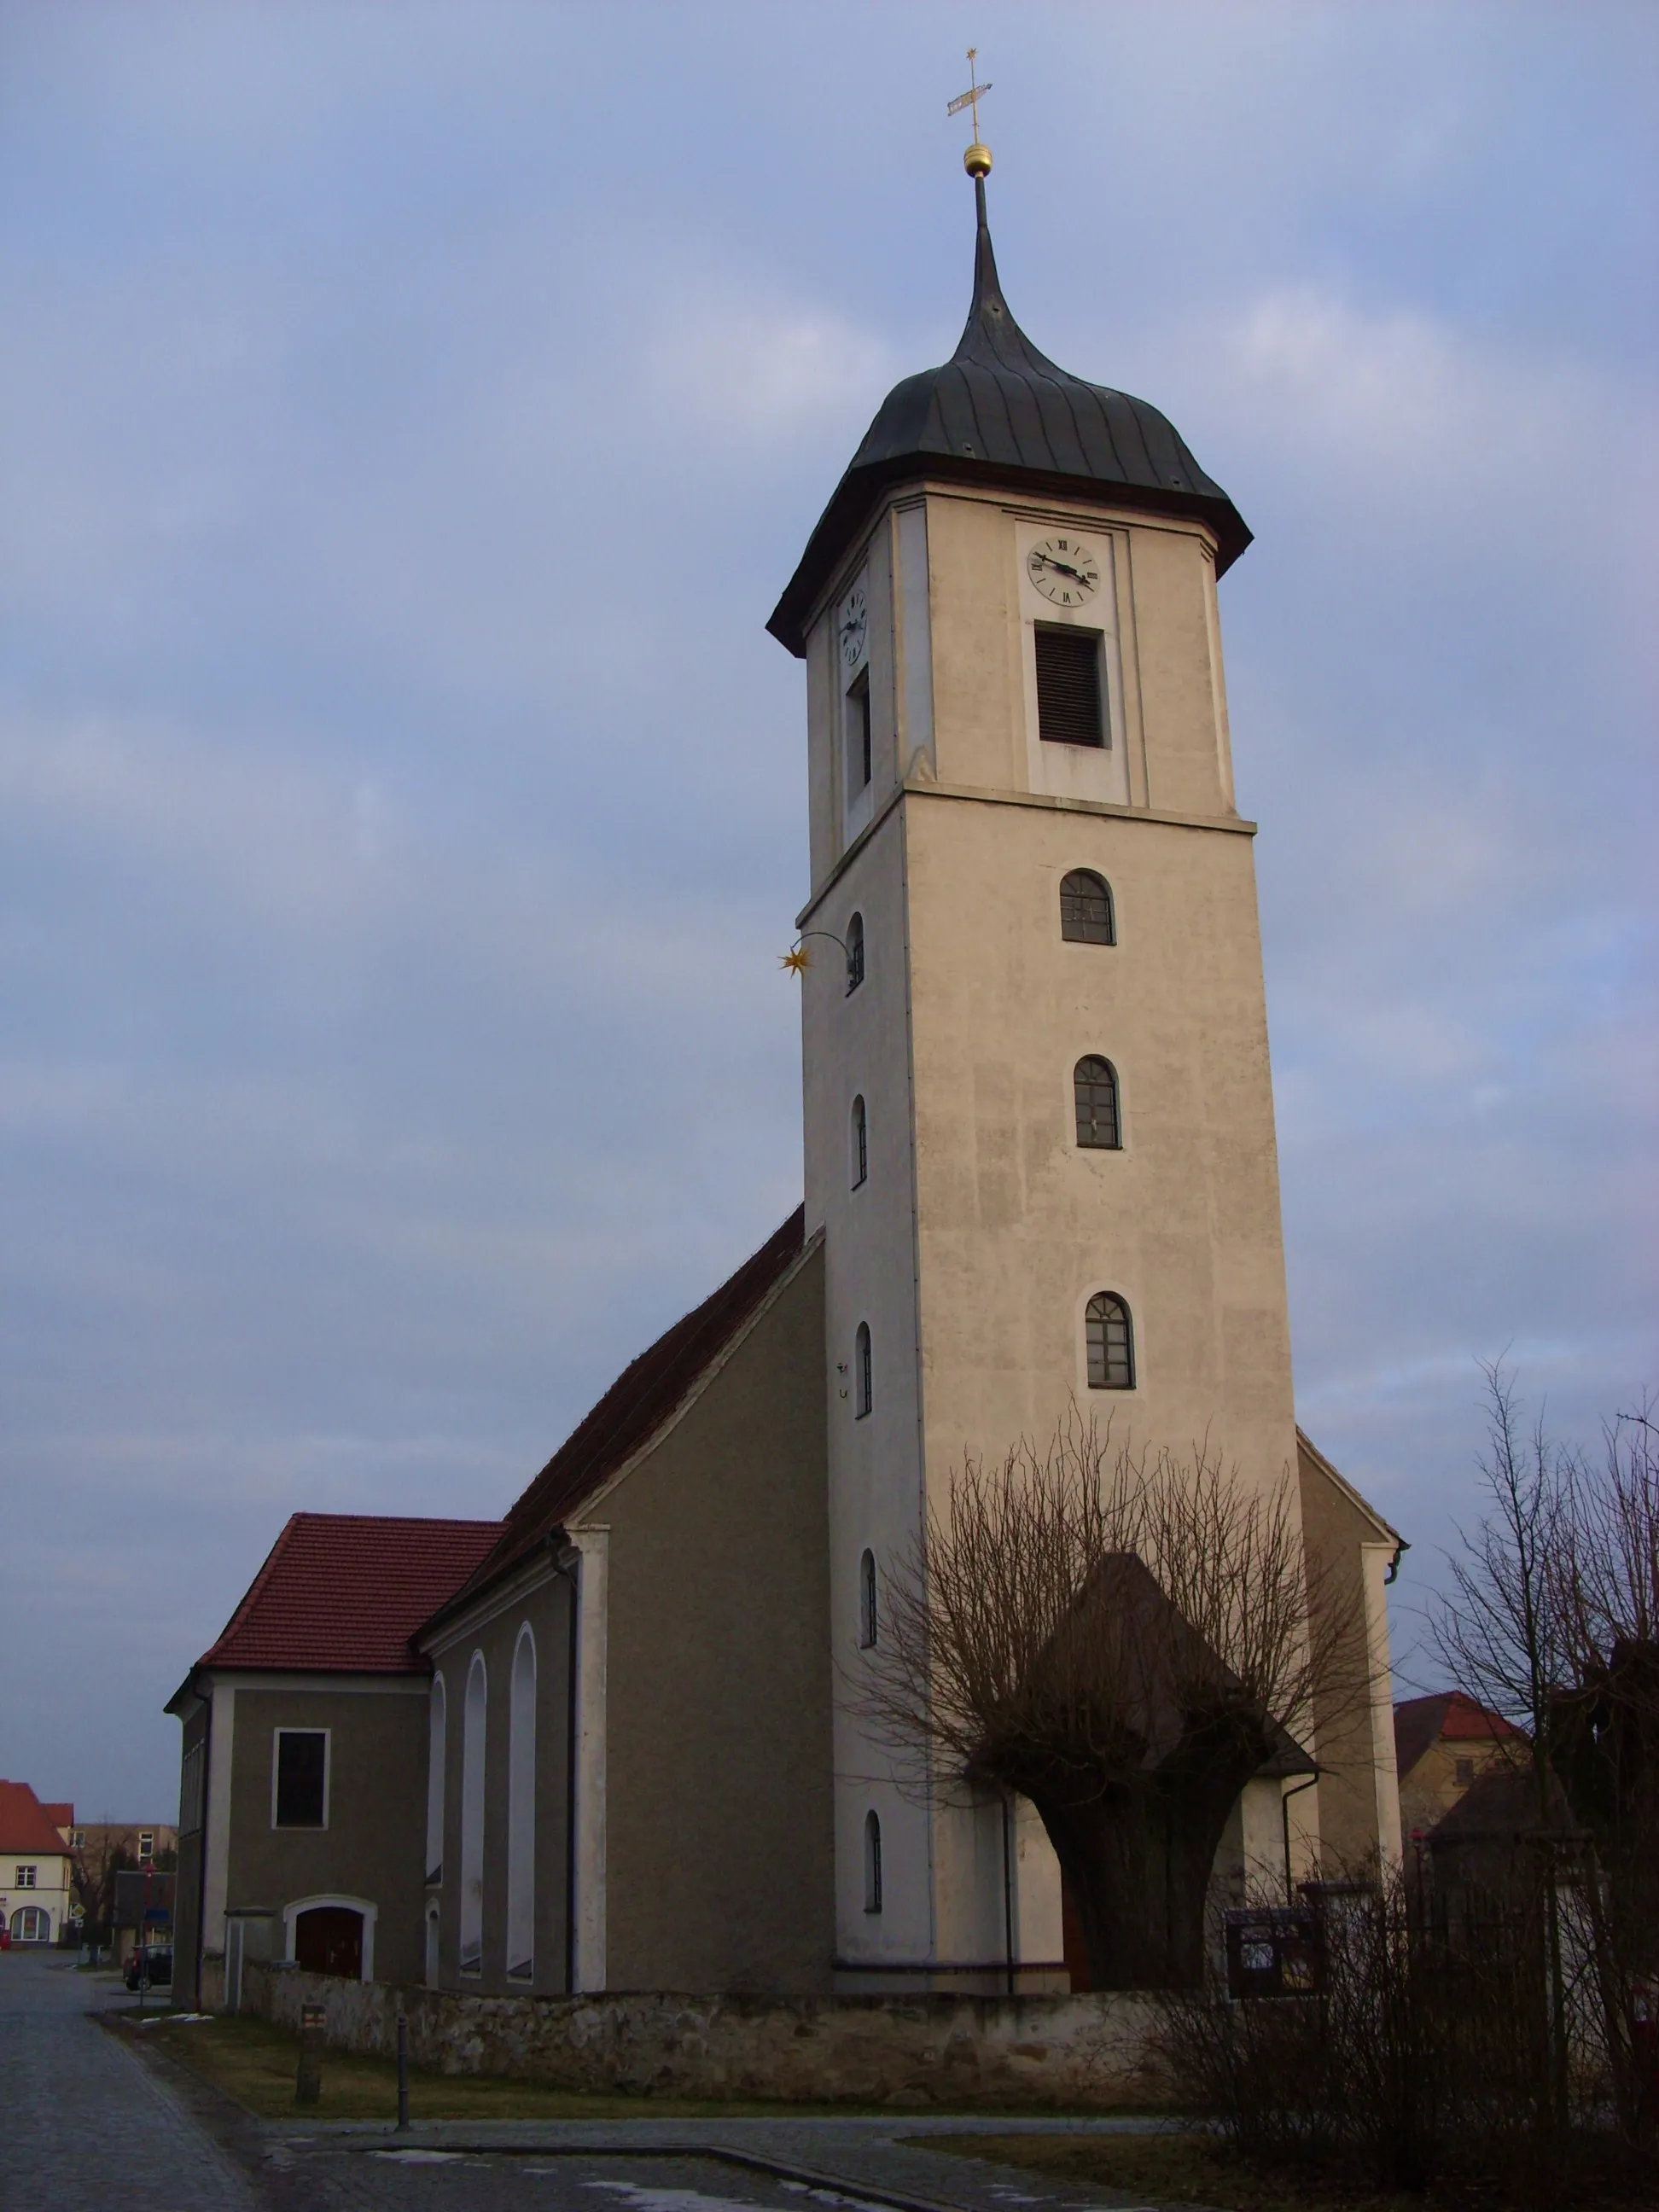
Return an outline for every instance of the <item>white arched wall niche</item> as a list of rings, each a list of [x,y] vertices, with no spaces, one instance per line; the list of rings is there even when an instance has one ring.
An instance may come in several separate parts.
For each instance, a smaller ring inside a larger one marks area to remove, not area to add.
[[[485,1788],[485,1756],[488,1692],[487,1673],[483,1652],[475,1650],[469,1666],[464,1709],[460,1832],[459,1969],[465,1975],[482,1972]]]
[[[529,1981],[534,1975],[534,1894],[537,1659],[534,1636],[527,1621],[521,1627],[515,1644],[510,1686],[506,1963],[508,1978]]]
[[[434,1675],[429,1695],[429,1735],[426,1821],[425,1878],[428,1885],[441,1882],[444,1844],[445,1789],[447,1748],[447,1693],[444,1676],[441,1670]]]
[[[283,1905],[283,1958],[290,1963],[295,1959],[296,1924],[300,1917],[313,1909],[340,1908],[360,1916],[362,1925],[360,1978],[365,1983],[374,1980],[374,1936],[379,1908],[374,1900],[347,1893],[326,1893],[301,1897]]]

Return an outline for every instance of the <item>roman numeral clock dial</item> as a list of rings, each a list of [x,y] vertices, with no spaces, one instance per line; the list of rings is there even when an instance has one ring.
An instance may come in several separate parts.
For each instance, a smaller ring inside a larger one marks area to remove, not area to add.
[[[1073,536],[1052,536],[1032,546],[1027,556],[1027,574],[1034,587],[1054,605],[1070,607],[1085,605],[1098,592],[1100,577],[1097,556],[1086,544]]]

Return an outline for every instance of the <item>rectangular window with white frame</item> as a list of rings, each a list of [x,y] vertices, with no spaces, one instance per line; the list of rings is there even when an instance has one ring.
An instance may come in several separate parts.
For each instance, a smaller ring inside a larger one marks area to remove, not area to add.
[[[15,1887],[21,1889],[33,1889],[37,1887],[38,1869],[34,1864],[18,1864],[15,1869]]]
[[[328,1826],[331,1776],[331,1730],[280,1727],[273,1730],[271,1824],[274,1828],[322,1829]]]

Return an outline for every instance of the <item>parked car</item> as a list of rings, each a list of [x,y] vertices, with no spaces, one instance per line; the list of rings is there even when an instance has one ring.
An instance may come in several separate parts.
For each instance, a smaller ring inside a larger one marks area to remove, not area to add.
[[[171,1986],[173,1968],[172,1948],[151,1947],[147,1953],[142,1948],[135,1950],[129,1960],[125,1972],[125,1985],[129,1990],[137,1990],[147,1969],[149,1984],[152,1986]]]

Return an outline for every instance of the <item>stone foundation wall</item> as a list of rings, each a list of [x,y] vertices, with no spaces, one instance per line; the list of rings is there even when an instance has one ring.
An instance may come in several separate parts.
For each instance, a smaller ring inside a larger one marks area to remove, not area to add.
[[[244,1973],[243,2009],[297,2030],[302,2002],[324,2006],[328,2043],[353,2051],[392,2056],[399,2002],[406,2008],[411,2064],[450,2075],[480,2073],[529,2079],[583,2093],[957,2108],[1024,2106],[1082,2111],[1158,2102],[1169,2093],[1146,2048],[1157,2009],[1152,2000],[1131,1994],[995,1997],[941,1995],[781,1998],[622,1993],[551,1998],[483,1996],[346,1981],[249,1961]]]

